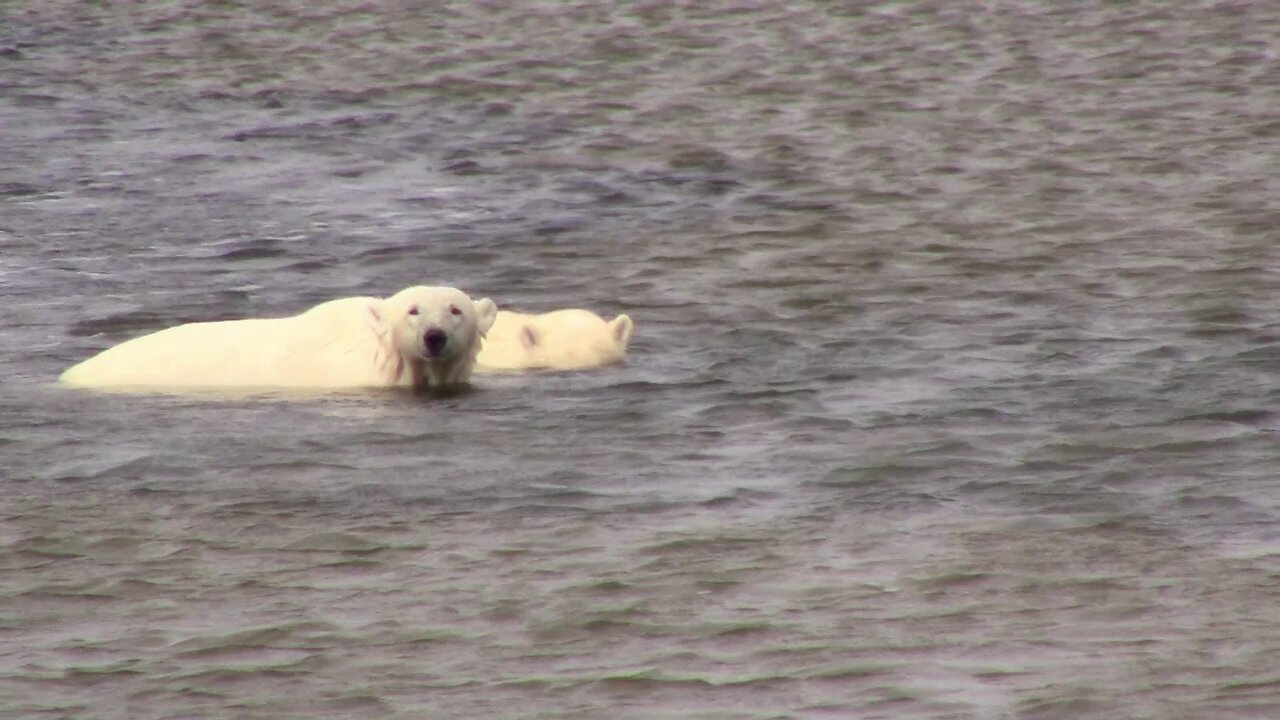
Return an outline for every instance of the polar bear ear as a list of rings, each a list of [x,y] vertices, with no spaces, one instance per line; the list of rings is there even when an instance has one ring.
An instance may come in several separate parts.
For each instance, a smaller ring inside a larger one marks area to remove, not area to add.
[[[526,349],[532,349],[538,344],[538,340],[535,329],[529,325],[525,325],[522,329],[520,335],[521,342]]]
[[[488,298],[483,298],[473,302],[477,317],[477,325],[478,333],[483,336],[492,326],[496,318],[498,309],[496,303],[492,300]]]
[[[631,319],[626,314],[620,314],[607,324],[619,348],[625,351],[629,344],[634,330],[634,325]]]

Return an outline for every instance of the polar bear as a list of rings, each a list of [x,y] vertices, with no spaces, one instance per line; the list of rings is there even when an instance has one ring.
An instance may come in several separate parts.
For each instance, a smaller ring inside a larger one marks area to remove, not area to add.
[[[387,298],[353,297],[324,302],[297,316],[271,319],[252,319],[185,324],[126,341],[66,370],[59,379],[63,384],[80,387],[157,389],[174,388],[290,388],[329,389],[381,387],[406,387],[421,391],[451,388],[468,383],[482,339],[497,315],[497,305],[488,298],[474,300],[457,288],[414,286]]]
[[[499,310],[492,326],[486,335],[477,358],[476,371],[507,371],[533,369],[583,369],[624,362],[634,326],[628,315],[622,314],[607,322],[591,311],[580,309],[562,309],[542,314],[528,314]]]

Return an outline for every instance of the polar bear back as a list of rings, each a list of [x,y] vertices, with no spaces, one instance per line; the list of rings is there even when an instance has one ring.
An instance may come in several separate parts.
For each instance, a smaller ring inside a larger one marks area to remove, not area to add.
[[[380,300],[376,298],[347,298],[323,303],[300,315],[283,318],[238,320],[192,323],[173,327],[124,342],[68,370],[60,379],[72,386],[106,386],[209,387],[246,386],[280,387],[331,386],[338,378],[355,385],[378,384],[371,362],[346,363],[362,351],[372,358],[371,327],[360,316]]]

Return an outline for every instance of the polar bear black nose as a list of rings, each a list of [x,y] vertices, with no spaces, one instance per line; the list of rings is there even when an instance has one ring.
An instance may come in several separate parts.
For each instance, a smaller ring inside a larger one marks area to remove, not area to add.
[[[446,333],[439,329],[428,329],[424,335],[424,342],[427,350],[430,355],[438,355],[444,348],[448,341],[448,337]]]

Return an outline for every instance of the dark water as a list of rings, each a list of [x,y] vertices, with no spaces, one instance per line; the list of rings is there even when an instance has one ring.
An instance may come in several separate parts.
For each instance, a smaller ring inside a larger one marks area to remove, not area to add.
[[[1230,2],[568,3],[97,3],[16,1],[0,4],[0,610],[0,716],[7,718],[1280,718],[1280,323],[1280,5]],[[336,295],[387,294],[416,283],[449,283],[528,311],[579,305],[637,320],[630,366],[595,373],[478,377],[472,392],[434,401],[396,393],[235,399],[100,396],[52,386],[61,369],[123,338],[185,321],[289,314]]]

